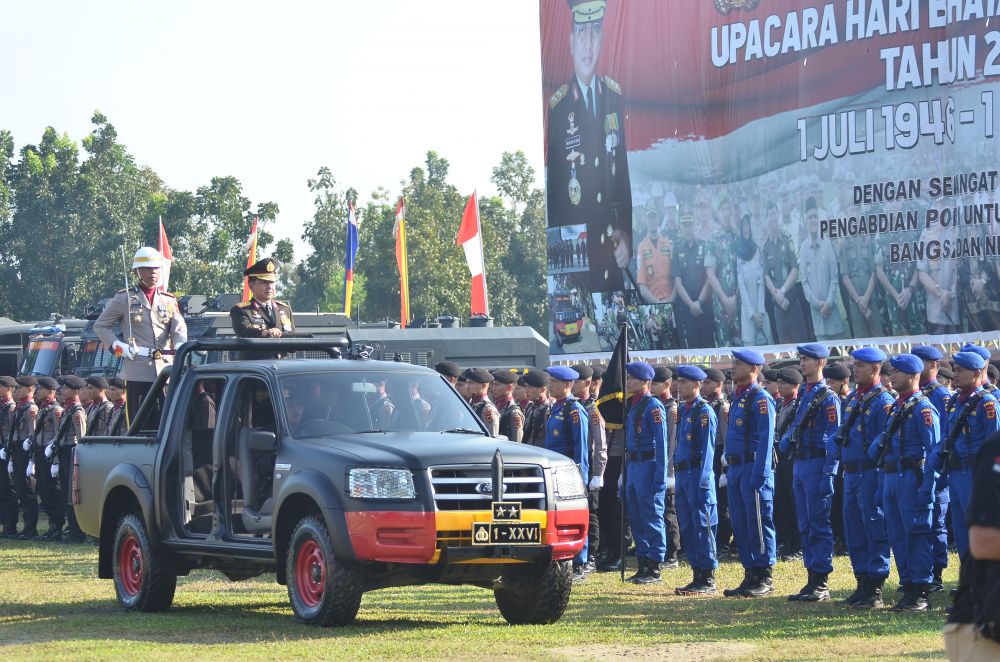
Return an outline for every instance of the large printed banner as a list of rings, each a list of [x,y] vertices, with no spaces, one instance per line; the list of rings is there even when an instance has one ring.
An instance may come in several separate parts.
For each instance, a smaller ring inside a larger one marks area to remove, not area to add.
[[[905,337],[952,338],[1000,329],[1000,235],[997,131],[1000,75],[1000,0],[683,0],[542,0],[540,12],[546,146],[547,239],[551,353],[575,354],[611,351],[623,323],[630,329],[633,350],[673,352],[741,346],[785,346],[815,340],[838,342]]]

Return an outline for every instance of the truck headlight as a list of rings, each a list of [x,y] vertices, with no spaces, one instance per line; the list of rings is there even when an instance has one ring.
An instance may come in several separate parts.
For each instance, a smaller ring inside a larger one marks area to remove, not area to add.
[[[561,500],[582,498],[586,497],[586,488],[584,484],[580,470],[575,464],[568,464],[555,467],[552,471],[553,480],[556,498]]]
[[[351,498],[364,499],[414,499],[416,495],[412,474],[408,469],[377,468],[354,468],[349,470],[348,479],[348,491]]]

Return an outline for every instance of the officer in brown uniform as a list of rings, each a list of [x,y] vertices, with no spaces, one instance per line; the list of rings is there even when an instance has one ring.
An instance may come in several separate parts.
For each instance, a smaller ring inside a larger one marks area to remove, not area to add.
[[[106,393],[109,386],[107,379],[99,375],[86,378],[85,392],[88,392],[90,403],[86,408],[87,415],[86,428],[88,436],[103,436],[107,434],[108,424],[113,405],[108,399]]]
[[[65,513],[65,517],[60,517],[60,530],[55,530],[50,524],[50,532],[46,537],[50,540],[62,539],[66,542],[78,544],[84,542],[85,537],[77,522],[71,498],[72,468],[72,457],[76,445],[87,433],[87,414],[79,399],[79,393],[88,385],[82,378],[71,375],[63,378],[61,392],[63,409],[59,427],[56,435],[52,442],[45,447],[44,454],[51,464],[50,475],[54,482],[58,482],[58,497],[55,501],[57,512]],[[61,530],[61,519],[65,519],[68,526],[64,536]],[[49,514],[51,524],[53,515]]]
[[[136,252],[133,259],[133,271],[138,280],[136,286],[118,292],[108,303],[94,324],[94,330],[103,344],[123,358],[124,376],[127,385],[129,417],[136,413],[159,373],[172,362],[172,352],[187,340],[187,328],[174,295],[159,289],[162,258],[156,249],[144,246]],[[116,334],[116,325],[124,337],[120,339]]]
[[[471,393],[471,403],[473,410],[487,428],[492,436],[497,436],[499,432],[499,412],[488,396],[489,385],[494,381],[493,375],[486,370],[478,368],[469,368],[464,371],[463,375],[466,379]]]
[[[518,374],[508,370],[501,369],[493,371],[494,382],[491,387],[491,393],[494,404],[499,413],[498,433],[511,441],[522,442],[524,429],[524,415],[518,403],[514,400],[513,392],[518,379]]]
[[[547,372],[533,369],[526,373],[523,378],[526,388],[526,394],[530,401],[529,406],[526,411],[525,432],[523,438],[524,443],[539,447],[544,447],[547,421],[551,412],[552,401],[548,394],[549,376]]]
[[[46,449],[56,437],[64,409],[56,398],[60,383],[51,377],[44,376],[39,378],[35,394],[39,409],[31,447],[32,459],[27,469],[27,475],[34,476],[38,498],[48,517],[49,527],[47,533],[41,537],[45,540],[56,540],[61,538],[65,511],[60,502],[58,480],[50,475],[49,462],[45,454]]]
[[[18,505],[16,492],[13,486],[12,476],[7,472],[7,465],[11,456],[7,448],[16,407],[16,403],[12,397],[12,392],[17,385],[15,380],[8,376],[0,376],[0,538],[15,538],[18,515]]]
[[[126,393],[126,383],[122,378],[116,377],[108,380],[109,385],[107,391],[108,397],[112,407],[108,415],[106,430],[107,436],[122,436],[127,433],[129,426],[129,422],[126,404],[127,400]]]
[[[240,338],[278,338],[294,333],[295,329],[292,310],[288,304],[275,300],[278,262],[269,256],[258,261],[242,273],[248,277],[252,298],[233,307],[230,312],[234,333]],[[240,359],[247,360],[275,358],[275,354],[271,352],[251,352],[245,351],[240,353]]]
[[[38,407],[34,401],[34,392],[37,385],[37,378],[30,376],[16,377],[16,387],[13,394],[16,406],[8,440],[8,451],[10,458],[6,467],[12,480],[24,521],[19,539],[31,539],[37,537],[38,501],[33,477],[29,479],[28,470],[32,463],[32,439],[38,414]]]

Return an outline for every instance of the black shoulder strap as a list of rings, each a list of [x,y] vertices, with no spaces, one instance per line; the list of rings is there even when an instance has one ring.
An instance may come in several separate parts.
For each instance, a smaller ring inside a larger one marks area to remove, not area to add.
[[[986,393],[982,390],[971,395],[964,404],[954,427],[950,431],[945,443],[947,448],[951,448],[964,427],[966,426],[968,419],[976,408]]]

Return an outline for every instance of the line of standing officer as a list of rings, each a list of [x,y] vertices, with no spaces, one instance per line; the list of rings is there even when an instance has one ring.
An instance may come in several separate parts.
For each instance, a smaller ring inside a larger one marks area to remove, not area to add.
[[[65,522],[65,508],[61,502],[58,479],[50,474],[48,459],[45,454],[45,450],[56,438],[63,413],[63,408],[57,400],[58,382],[50,377],[39,377],[35,396],[39,409],[31,445],[31,459],[27,472],[35,481],[38,498],[48,517],[49,529],[42,538],[46,540],[58,540],[62,534],[62,528]]]
[[[673,375],[669,367],[661,366],[654,366],[654,374],[650,388],[653,395],[659,398],[665,407],[667,424],[667,456],[668,460],[667,475],[667,489],[664,502],[664,518],[667,546],[665,559],[661,569],[670,569],[679,567],[678,554],[681,544],[676,502],[676,474],[674,464],[674,457],[677,445],[677,429],[679,405],[671,391]]]
[[[0,538],[15,538],[17,534],[16,528],[18,517],[18,500],[11,474],[7,473],[7,466],[11,456],[8,450],[8,444],[14,419],[14,413],[17,405],[12,396],[12,392],[17,386],[17,382],[11,376],[0,376]]]
[[[761,353],[750,349],[733,350],[733,380],[736,387],[730,409],[726,442],[727,477],[729,508],[735,541],[744,571],[744,580],[738,587],[724,591],[725,596],[759,597],[773,592],[772,569],[776,562],[776,537],[773,519],[774,480],[773,443],[775,424],[775,403],[769,393],[757,383],[760,370],[766,361]]]

